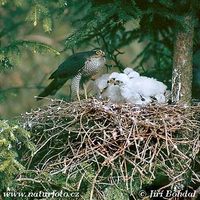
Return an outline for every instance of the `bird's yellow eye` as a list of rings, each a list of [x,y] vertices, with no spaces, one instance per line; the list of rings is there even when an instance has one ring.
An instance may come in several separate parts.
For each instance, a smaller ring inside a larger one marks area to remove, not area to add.
[[[97,50],[96,53],[96,55],[101,55],[102,53],[102,51],[101,50]]]
[[[100,56],[104,56],[106,54],[101,50],[97,50],[96,53],[96,55]]]

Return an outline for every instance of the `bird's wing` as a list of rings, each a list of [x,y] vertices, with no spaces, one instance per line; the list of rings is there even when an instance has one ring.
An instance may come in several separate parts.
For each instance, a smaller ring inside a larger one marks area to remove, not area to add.
[[[83,68],[86,61],[89,57],[93,55],[93,52],[91,51],[87,51],[89,52],[83,52],[77,53],[71,56],[62,63],[55,72],[52,73],[49,79],[62,78],[69,78],[73,77]]]
[[[42,92],[38,95],[37,100],[41,100],[43,96],[44,97],[45,97],[49,95],[53,95],[64,85],[67,80],[68,79],[54,79],[43,91],[44,92]]]

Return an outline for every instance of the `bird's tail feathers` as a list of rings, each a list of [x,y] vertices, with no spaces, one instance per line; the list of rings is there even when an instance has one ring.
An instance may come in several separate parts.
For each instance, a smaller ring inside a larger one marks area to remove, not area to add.
[[[64,84],[67,80],[68,79],[55,79],[44,89],[45,90],[41,92],[36,98],[37,100],[41,100],[42,98],[47,96],[50,95],[54,95]]]

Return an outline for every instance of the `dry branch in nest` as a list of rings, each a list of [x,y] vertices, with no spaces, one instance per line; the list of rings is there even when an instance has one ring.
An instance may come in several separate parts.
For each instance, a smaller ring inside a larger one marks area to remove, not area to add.
[[[74,185],[74,189],[79,190],[83,180],[85,179],[91,183],[91,198],[94,191],[100,193],[102,185],[108,184],[121,185],[131,193],[135,193],[135,188],[148,183],[155,179],[157,173],[163,173],[170,178],[168,186],[173,186],[183,182],[189,178],[194,182],[200,182],[199,175],[191,167],[192,162],[199,162],[196,157],[199,150],[199,138],[200,122],[196,119],[200,119],[200,106],[158,105],[151,105],[144,107],[137,107],[126,104],[122,105],[109,104],[95,99],[90,99],[79,102],[73,102],[69,103],[62,101],[54,100],[48,105],[42,108],[26,113],[23,117],[23,123],[25,127],[33,133],[32,137],[37,146],[33,156],[25,157],[30,169],[40,172],[47,172],[52,175],[65,174],[67,179],[73,178],[78,171],[81,175]],[[87,170],[93,168],[89,177]]]

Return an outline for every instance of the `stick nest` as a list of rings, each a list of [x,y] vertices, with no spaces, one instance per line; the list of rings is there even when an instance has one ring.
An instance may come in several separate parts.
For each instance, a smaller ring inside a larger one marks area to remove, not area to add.
[[[74,186],[78,190],[84,178],[92,184],[92,193],[104,184],[118,185],[123,182],[125,187],[129,192],[134,193],[134,187],[149,183],[155,179],[156,175],[160,172],[164,173],[169,179],[169,183],[163,187],[178,185],[178,183],[183,183],[189,176],[193,182],[200,182],[199,175],[191,168],[191,164],[198,161],[197,156],[200,146],[199,141],[200,119],[200,106],[160,105],[151,105],[144,107],[138,107],[127,104],[120,105],[110,104],[104,101],[99,101],[95,99],[90,99],[79,102],[72,102],[68,103],[64,101],[52,100],[50,104],[42,108],[30,112],[23,115],[23,124],[25,128],[32,132],[32,139],[36,144],[36,149],[33,155],[25,155],[25,160],[29,163],[29,167],[40,172],[47,172],[53,175],[62,173],[66,175],[66,179],[73,178],[78,171],[81,175]],[[93,168],[89,177],[87,170]]]

